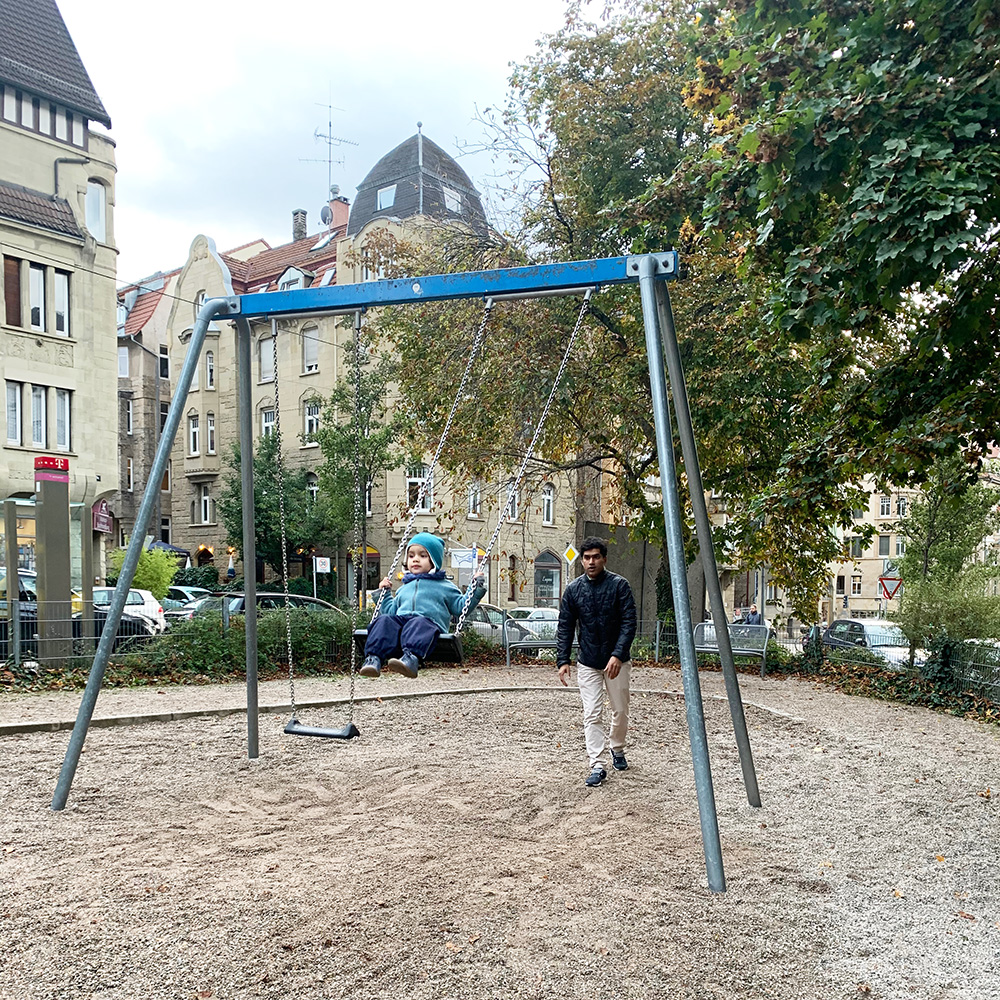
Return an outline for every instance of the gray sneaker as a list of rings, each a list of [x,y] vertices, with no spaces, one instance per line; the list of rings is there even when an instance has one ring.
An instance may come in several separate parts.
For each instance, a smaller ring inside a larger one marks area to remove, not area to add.
[[[386,664],[386,669],[393,672],[401,674],[409,678],[416,678],[418,674],[418,669],[421,664],[417,656],[408,650],[404,650],[399,658],[394,657],[389,659]]]
[[[619,771],[623,771],[628,769],[628,764],[625,755],[623,751],[612,748],[611,750],[612,764],[614,768]]]
[[[380,659],[375,656],[367,656],[364,661],[359,671],[359,675],[367,677],[380,677],[382,666]]]
[[[595,787],[601,785],[607,775],[606,770],[599,765],[595,765],[585,781],[586,786]]]

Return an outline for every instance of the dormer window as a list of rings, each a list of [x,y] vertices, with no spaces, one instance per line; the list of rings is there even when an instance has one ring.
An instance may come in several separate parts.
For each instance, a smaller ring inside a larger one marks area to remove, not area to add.
[[[447,211],[460,214],[462,210],[461,193],[447,187],[442,187],[443,192],[445,207]]]
[[[385,210],[393,207],[395,199],[396,185],[394,184],[379,189],[377,193],[377,210]]]
[[[307,273],[296,267],[290,267],[278,278],[278,290],[281,291],[300,289],[307,287],[306,274]],[[309,276],[312,277],[311,271]]]

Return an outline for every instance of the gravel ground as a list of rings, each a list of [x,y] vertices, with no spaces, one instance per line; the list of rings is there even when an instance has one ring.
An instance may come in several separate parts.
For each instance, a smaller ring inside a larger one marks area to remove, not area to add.
[[[355,709],[362,738],[347,744],[285,737],[282,714],[261,716],[259,760],[245,759],[245,722],[238,714],[91,729],[65,812],[48,809],[69,734],[49,731],[0,735],[0,929],[0,997],[22,1000],[366,997],[372,1000],[546,998],[993,1000],[1000,998],[1000,884],[998,880],[1000,729],[919,710],[844,696],[808,681],[740,678],[764,807],[748,807],[719,675],[702,676],[728,892],[708,892],[679,675],[657,667],[636,669],[628,771],[586,790],[578,695],[555,686],[551,669],[428,670],[415,682],[392,676],[358,685],[360,694],[384,696]],[[102,692],[97,717],[239,707],[239,686]],[[80,695],[0,696],[0,727],[72,720]],[[295,685],[300,704],[331,699],[345,685],[308,679]],[[301,712],[303,722],[340,726],[343,709],[312,707]],[[262,684],[261,704],[280,706],[288,690]],[[395,700],[391,694],[434,689],[434,697]],[[485,687],[539,684],[540,690],[485,691]]]

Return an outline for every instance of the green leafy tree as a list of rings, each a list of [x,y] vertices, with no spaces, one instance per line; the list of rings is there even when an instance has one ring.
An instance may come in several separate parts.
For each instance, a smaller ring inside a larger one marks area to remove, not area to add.
[[[1000,569],[994,561],[976,561],[985,539],[1000,526],[997,507],[1000,496],[994,488],[978,482],[970,482],[967,465],[958,457],[936,463],[922,498],[914,503],[898,528],[906,540],[906,549],[898,567],[904,584],[898,621],[914,645],[922,645],[941,631],[953,639],[1000,637],[1000,598],[993,593],[1000,576]]]
[[[745,248],[744,275],[760,283],[765,299],[764,321],[793,341],[813,341],[817,379],[832,378],[844,386],[828,405],[829,423],[795,458],[800,468],[837,452],[851,476],[874,472],[899,482],[923,474],[943,451],[971,450],[973,459],[987,451],[1000,411],[993,385],[999,372],[994,307],[1000,290],[1000,133],[1000,13],[992,0],[822,0],[812,3],[709,0],[688,32],[699,78],[688,90],[689,106],[710,117],[715,133],[706,149],[694,149],[676,177],[651,189],[650,201],[673,205],[679,187],[704,196],[707,221],[721,241],[738,235]]]
[[[160,549],[145,549],[141,552],[131,587],[148,590],[160,601],[164,598],[179,569],[176,554]],[[117,582],[126,554],[126,549],[116,549],[109,554],[109,579]]]
[[[337,547],[343,534],[344,526],[337,518],[334,502],[321,489],[315,498],[309,491],[308,472],[303,469],[289,470],[282,464],[284,489],[285,529],[288,555],[317,546]],[[260,438],[253,461],[255,546],[257,555],[278,574],[282,574],[281,523],[277,471],[278,467],[277,436],[272,434]],[[224,481],[218,504],[218,512],[227,533],[228,542],[242,553],[242,516],[244,500],[242,493],[240,470],[240,448],[235,444],[227,462],[229,472]]]

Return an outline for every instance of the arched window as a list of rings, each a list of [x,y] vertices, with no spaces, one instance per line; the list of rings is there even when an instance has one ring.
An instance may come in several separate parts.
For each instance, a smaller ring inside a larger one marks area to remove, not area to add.
[[[538,553],[535,559],[534,577],[535,605],[543,607],[558,607],[561,590],[561,574],[562,564],[560,558],[549,550]]]
[[[106,204],[106,187],[100,182],[92,179],[88,180],[85,201],[85,223],[87,229],[97,242],[107,243]]]
[[[215,389],[215,365],[214,352],[208,351],[205,358],[206,370],[206,389]]]
[[[306,477],[306,487],[310,497],[311,502],[315,503],[318,497],[318,477],[315,473],[309,472]]]

